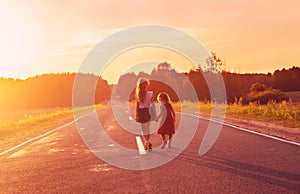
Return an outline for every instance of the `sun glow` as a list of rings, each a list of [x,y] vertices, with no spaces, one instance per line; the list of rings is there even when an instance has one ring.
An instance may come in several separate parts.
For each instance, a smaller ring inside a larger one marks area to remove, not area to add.
[[[263,2],[256,0],[243,3],[233,0],[216,3],[209,1],[198,1],[190,0],[171,3],[158,1],[142,2],[137,3],[133,0],[131,3],[118,0],[110,1],[92,1],[88,3],[84,1],[76,1],[71,4],[64,1],[36,1],[32,0],[24,1],[14,0],[6,1],[2,0],[0,4],[0,77],[24,78],[46,73],[69,72],[76,72],[87,52],[103,39],[115,32],[132,26],[154,24],[173,27],[183,31],[189,33],[204,45],[210,51],[217,53],[217,56],[226,62],[226,70],[242,73],[268,73],[278,69],[289,68],[295,65],[299,66],[298,48],[300,28],[298,24],[300,17],[298,9],[300,1],[289,1],[289,2],[268,0]],[[169,61],[163,54],[158,61]],[[128,61],[118,61],[122,64],[128,64]],[[123,9],[125,5],[129,9]]]
[[[1,42],[0,51],[0,60],[1,74],[9,77],[13,76],[22,77],[22,74],[24,74],[24,71],[29,70],[24,65],[29,62],[30,58],[32,55],[33,42],[34,38],[34,34],[30,32],[31,30],[29,25],[25,16],[24,18],[24,13],[20,13],[16,10],[12,9],[9,5],[0,7],[0,24],[1,28],[0,35],[0,44]]]

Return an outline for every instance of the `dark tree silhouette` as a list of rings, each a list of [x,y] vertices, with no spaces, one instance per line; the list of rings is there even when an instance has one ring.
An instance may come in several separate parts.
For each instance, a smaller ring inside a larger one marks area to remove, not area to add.
[[[133,91],[132,90],[132,86],[129,92],[128,89],[129,85],[136,84],[137,79],[140,77],[144,77],[153,80],[164,79],[160,82],[170,86],[178,95],[178,91],[182,91],[183,95],[178,97],[182,100],[195,100],[190,95],[191,88],[188,87],[188,83],[191,83],[198,97],[197,97],[199,101],[214,100],[214,101],[219,99],[211,99],[210,92],[206,80],[220,79],[220,76],[216,76],[216,74],[208,69],[204,70],[199,68],[191,70],[187,73],[178,73],[172,68],[170,64],[165,62],[158,64],[158,67],[153,69],[150,75],[145,73],[140,73],[138,76],[133,73],[129,73],[121,76],[118,85],[121,86],[118,93],[120,96],[124,96],[124,100],[128,100],[129,95],[131,101],[135,97],[126,93]],[[293,90],[300,91],[299,84],[294,84],[299,78],[298,72],[299,68],[294,67],[289,70],[285,70],[288,75],[287,76],[293,77],[288,79],[280,79],[279,73],[283,73],[280,71],[275,71],[275,76],[270,73],[266,74],[239,74],[222,71],[222,76],[225,84],[227,99],[227,103],[232,103],[238,98],[246,99],[249,93],[249,90],[252,85],[257,82],[265,85],[269,88],[280,89],[283,91],[288,91],[280,87],[292,88],[286,87],[293,84]],[[211,60],[216,61],[220,67],[225,64],[213,53]],[[291,80],[287,83],[282,81]],[[165,86],[159,86],[163,89]],[[213,71],[214,71],[215,67],[213,67]],[[158,84],[156,87],[159,88]]]
[[[300,91],[300,68],[294,66],[288,70],[284,69],[280,70],[276,70],[274,73],[274,79],[272,85],[272,87],[277,88],[281,90],[286,92],[293,91]]]
[[[32,108],[59,107],[72,107],[72,100],[73,84],[76,74],[85,77],[87,81],[81,84],[79,87],[91,90],[95,90],[95,96],[91,96],[97,104],[111,99],[111,94],[113,87],[115,90],[115,95],[127,101],[133,100],[135,97],[133,93],[138,78],[143,77],[148,78],[152,83],[151,89],[154,91],[156,96],[159,91],[167,91],[173,101],[184,100],[214,101],[219,99],[211,99],[210,92],[206,80],[220,79],[221,78],[211,71],[205,71],[199,68],[191,70],[185,73],[179,73],[175,71],[169,63],[163,62],[149,74],[141,72],[137,75],[133,73],[128,73],[120,76],[118,83],[114,86],[108,84],[106,80],[91,74],[77,74],[73,73],[53,74],[48,74],[32,77],[25,80],[15,79],[0,78],[0,110],[9,110]],[[271,98],[279,101],[286,98],[280,91],[286,92],[293,91],[300,91],[300,67],[295,67],[288,69],[277,70],[272,74],[239,74],[222,71],[222,75],[225,85],[227,98],[227,102],[230,103],[241,97],[247,102],[260,99],[261,102],[266,102]],[[213,54],[211,59],[220,65],[225,64]],[[86,86],[91,86],[88,80],[94,80],[98,80],[96,88]],[[192,89],[196,93],[197,97],[193,97]],[[215,70],[218,68],[214,67],[210,70]]]
[[[0,79],[0,109],[5,110],[9,109],[12,110],[17,109],[38,108],[61,107],[72,107],[72,98],[73,84],[76,74],[74,73],[64,73],[62,74],[47,74],[26,79],[27,80]],[[111,93],[111,88],[106,81],[101,78],[94,75],[88,74],[81,74],[87,77],[92,76],[99,80],[95,89],[95,103],[99,103],[104,101],[109,100]],[[85,82],[80,87],[86,88],[89,83]]]

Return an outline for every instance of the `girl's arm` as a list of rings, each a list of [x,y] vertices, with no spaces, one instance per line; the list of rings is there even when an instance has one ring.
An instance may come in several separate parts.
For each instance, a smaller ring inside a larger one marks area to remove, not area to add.
[[[171,114],[174,122],[174,124],[176,120],[175,116],[175,112],[171,104]]]
[[[157,116],[157,120],[161,118],[162,116],[162,104],[160,107],[160,111],[158,115]]]
[[[166,112],[166,107],[164,105],[160,105],[160,112],[157,116],[157,119],[159,119],[163,117],[164,114],[165,116]]]

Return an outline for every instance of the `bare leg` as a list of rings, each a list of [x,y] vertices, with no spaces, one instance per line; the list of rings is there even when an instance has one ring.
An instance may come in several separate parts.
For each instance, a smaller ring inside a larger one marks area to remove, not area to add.
[[[164,134],[161,134],[162,143],[161,148],[162,149],[164,149],[167,143],[166,138]]]
[[[150,122],[146,122],[148,123],[142,123],[141,125],[143,137],[145,149],[147,150],[148,149],[148,145],[151,143],[149,142],[150,136]]]
[[[172,134],[169,134],[169,139],[168,148],[171,148],[172,136]]]
[[[161,138],[162,142],[165,142],[165,138],[166,139],[164,134],[161,134]]]

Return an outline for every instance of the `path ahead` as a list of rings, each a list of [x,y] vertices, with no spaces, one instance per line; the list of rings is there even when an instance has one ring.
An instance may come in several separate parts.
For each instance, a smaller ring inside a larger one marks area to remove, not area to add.
[[[147,170],[128,170],[116,167],[101,160],[92,153],[83,142],[74,123],[47,136],[6,154],[0,157],[0,193],[112,193],[227,193],[231,192],[238,193],[300,193],[300,146],[289,144],[224,126],[220,135],[211,150],[204,156],[198,156],[198,150],[209,121],[199,119],[197,131],[192,141],[180,155],[163,166]],[[109,106],[98,112],[99,118],[109,136],[121,145],[135,150],[137,161],[140,156],[136,144],[136,136],[125,131],[117,124],[111,111],[111,107]],[[154,133],[151,138],[156,148],[151,153],[147,153],[146,157],[150,158],[158,153],[169,152],[173,150],[159,150],[159,137]],[[111,153],[118,159],[118,147],[109,144],[97,151]],[[87,127],[90,123],[89,116],[82,118]],[[125,117],[127,113],[118,112]],[[92,142],[96,140],[92,138],[88,140]],[[177,114],[178,118],[184,116]],[[197,119],[195,116],[190,119]]]

